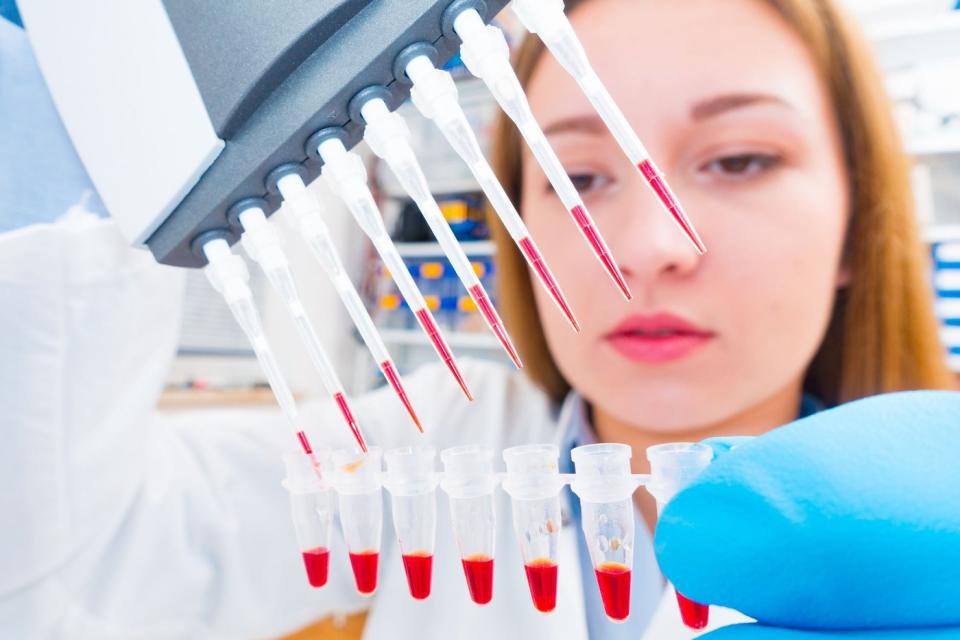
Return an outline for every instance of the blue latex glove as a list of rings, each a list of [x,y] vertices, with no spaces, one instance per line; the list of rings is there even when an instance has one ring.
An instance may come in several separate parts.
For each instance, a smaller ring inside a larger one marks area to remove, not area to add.
[[[725,442],[710,442],[719,454],[708,469],[664,508],[655,536],[656,553],[662,569],[679,591],[696,601],[730,607],[758,620],[760,624],[733,626],[702,636],[711,640],[794,640],[834,638],[907,639],[960,639],[960,392],[909,392],[880,396],[825,411],[730,448]]]

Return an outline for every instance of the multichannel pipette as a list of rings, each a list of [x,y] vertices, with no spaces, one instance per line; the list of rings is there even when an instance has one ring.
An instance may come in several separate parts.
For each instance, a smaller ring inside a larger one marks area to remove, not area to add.
[[[257,202],[241,203],[234,211],[243,230],[242,243],[250,258],[260,265],[272,286],[286,304],[312,363],[317,370],[327,391],[332,397],[361,449],[366,452],[367,447],[356,420],[348,402],[344,388],[311,323],[296,287],[286,256],[282,250],[280,238],[268,221],[262,209]]]
[[[226,240],[214,233],[209,236],[199,236],[198,243],[208,262],[204,272],[214,289],[222,295],[235,319],[247,337],[251,345],[283,414],[294,428],[302,448],[307,455],[314,456],[307,435],[298,425],[298,412],[295,401],[265,335],[260,317],[254,304],[252,292],[249,286],[249,272],[242,258],[234,254]]]
[[[412,83],[411,100],[423,116],[434,121],[450,145],[465,162],[491,204],[508,233],[519,248],[541,284],[548,292],[575,330],[579,331],[579,326],[570,306],[516,209],[490,167],[459,103],[456,85],[449,72],[437,69],[426,55],[415,55],[405,66],[405,72]]]
[[[512,7],[519,19],[530,32],[538,34],[551,52],[569,74],[576,80],[627,157],[645,179],[660,201],[700,254],[705,253],[706,249],[695,229],[639,138],[591,66],[584,50],[563,10],[563,0],[514,0]]]
[[[422,425],[403,386],[396,367],[374,323],[346,271],[320,210],[320,205],[316,198],[307,188],[297,168],[289,165],[274,173],[277,189],[296,221],[300,232],[327,276],[335,288],[354,324],[381,371],[397,395],[419,431],[423,432]]]
[[[518,18],[528,31],[537,34],[560,64],[577,82],[629,160],[639,171],[660,201],[700,254],[705,253],[706,249],[695,229],[637,135],[592,67],[582,46],[565,13],[563,0],[513,0],[511,7]]]
[[[415,202],[454,269],[490,329],[496,336],[516,367],[523,368],[519,356],[490,298],[473,268],[469,259],[450,228],[429,188],[426,178],[409,142],[409,131],[401,116],[389,110],[384,100],[375,94],[359,107],[366,124],[364,138],[375,154],[387,163],[403,188]]]
[[[421,327],[428,336],[433,346],[452,374],[468,399],[473,397],[439,328],[422,294],[417,287],[387,232],[376,204],[366,182],[367,176],[361,158],[354,152],[348,151],[338,136],[319,136],[317,150],[324,163],[323,176],[348,208],[358,224],[369,237]]]
[[[485,83],[503,110],[515,123],[560,199],[577,224],[606,271],[628,301],[632,297],[624,277],[581,198],[534,117],[521,85],[509,61],[509,49],[503,32],[496,27],[486,25],[475,9],[465,9],[453,19],[454,30],[462,40],[461,57],[468,70]]]

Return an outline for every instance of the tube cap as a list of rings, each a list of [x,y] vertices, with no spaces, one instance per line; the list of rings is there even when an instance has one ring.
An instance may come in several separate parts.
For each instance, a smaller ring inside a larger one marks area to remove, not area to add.
[[[649,492],[657,499],[658,503],[664,504],[670,500],[708,466],[713,458],[713,451],[708,445],[697,443],[668,443],[647,448],[647,456],[651,466],[651,480],[647,487]]]
[[[402,496],[420,495],[434,491],[438,483],[438,477],[434,470],[434,464],[436,453],[435,449],[431,447],[403,447],[389,450],[384,454],[386,469],[384,484],[393,495]]]

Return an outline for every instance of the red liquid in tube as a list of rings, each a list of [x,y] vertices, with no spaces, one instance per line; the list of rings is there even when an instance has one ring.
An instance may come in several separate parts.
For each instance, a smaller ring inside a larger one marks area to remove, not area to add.
[[[329,550],[325,547],[318,547],[312,549],[303,551],[302,554],[305,566],[309,584],[313,587],[317,588],[322,587],[327,583],[328,578],[329,556]]]
[[[549,559],[541,558],[525,564],[525,569],[530,591],[535,608],[540,612],[548,613],[554,610],[556,606],[556,598],[558,567],[557,563]]]
[[[709,619],[709,606],[697,603],[689,599],[678,592],[676,594],[682,620],[686,626],[692,629],[703,629],[708,625]]]
[[[418,551],[410,554],[403,554],[402,559],[411,595],[415,599],[422,600],[428,598],[431,592],[432,569],[433,555],[425,551]]]
[[[493,579],[494,559],[481,553],[463,558],[462,562],[469,591],[472,599],[476,604],[483,605],[488,604],[492,599]]]
[[[613,562],[604,562],[596,567],[595,571],[601,596],[605,611],[608,617],[615,621],[625,621],[629,615],[630,606],[631,570],[624,564]]]
[[[356,553],[350,552],[349,556],[358,592],[363,595],[370,595],[376,590],[378,578],[378,568],[379,552],[371,550]]]

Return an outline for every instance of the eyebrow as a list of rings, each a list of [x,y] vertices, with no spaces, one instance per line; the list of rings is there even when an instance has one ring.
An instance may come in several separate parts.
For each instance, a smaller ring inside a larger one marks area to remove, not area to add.
[[[772,104],[790,107],[786,101],[774,95],[751,93],[742,93],[740,94],[729,94],[719,95],[696,102],[690,109],[690,119],[695,122],[715,117],[730,111],[759,104]]]
[[[774,95],[754,93],[741,93],[717,95],[694,103],[690,110],[690,119],[695,122],[715,117],[730,111],[760,104],[771,104],[790,107],[789,103]],[[607,131],[606,125],[596,114],[590,114],[566,118],[547,125],[543,130],[546,136],[556,135],[566,133],[579,133],[591,135],[605,135]]]

